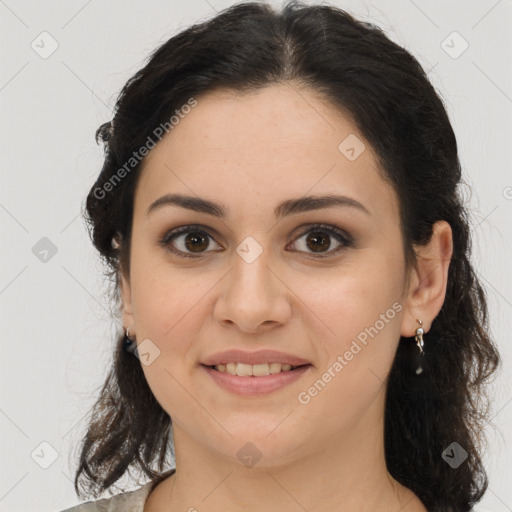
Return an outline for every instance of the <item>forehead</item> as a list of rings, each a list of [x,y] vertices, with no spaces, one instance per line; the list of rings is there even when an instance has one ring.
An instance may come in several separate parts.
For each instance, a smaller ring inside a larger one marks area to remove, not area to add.
[[[364,204],[374,215],[398,218],[398,207],[394,189],[382,178],[373,149],[358,131],[349,116],[336,109],[319,95],[294,85],[280,84],[244,94],[226,90],[210,92],[196,98],[197,104],[171,130],[146,157],[136,195],[136,210],[141,210],[166,193],[179,192],[211,199],[227,205],[228,214],[262,215],[263,210],[273,211],[275,205],[283,200],[309,195],[341,194],[353,197]]]

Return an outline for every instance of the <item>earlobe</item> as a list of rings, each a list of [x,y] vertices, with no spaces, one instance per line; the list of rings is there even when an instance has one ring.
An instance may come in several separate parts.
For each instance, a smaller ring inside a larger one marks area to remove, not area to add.
[[[417,264],[412,270],[408,295],[405,301],[404,314],[402,320],[401,335],[405,337],[411,337],[415,335],[418,327],[417,319],[422,320],[424,331],[428,332],[433,321],[441,309],[445,299],[448,277],[448,272],[453,252],[452,227],[445,221],[439,221],[434,224],[432,236],[430,242],[423,246],[416,246]]]

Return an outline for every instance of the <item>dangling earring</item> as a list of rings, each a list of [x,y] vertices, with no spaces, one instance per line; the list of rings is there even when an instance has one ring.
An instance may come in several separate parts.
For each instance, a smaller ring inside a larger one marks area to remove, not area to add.
[[[422,320],[418,319],[417,320],[418,324],[421,326],[416,329],[416,334],[415,339],[420,352],[418,356],[419,361],[419,365],[417,369],[416,370],[416,374],[420,375],[423,371],[423,369],[421,365],[421,358],[424,357],[424,352],[423,350],[424,342],[423,338],[424,330],[422,326],[423,325]]]
[[[123,341],[123,349],[129,353],[133,353],[137,346],[135,340],[132,340],[129,336],[129,328],[127,328],[125,333],[125,337]]]

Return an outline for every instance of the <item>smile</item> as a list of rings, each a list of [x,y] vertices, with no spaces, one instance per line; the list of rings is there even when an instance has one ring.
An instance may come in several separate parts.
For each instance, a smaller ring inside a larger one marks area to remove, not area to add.
[[[278,363],[266,363],[255,365],[251,365],[239,363],[229,363],[225,365],[220,364],[213,366],[200,365],[218,386],[232,393],[244,396],[254,396],[274,392],[284,388],[297,380],[312,368],[312,364],[307,364],[295,367],[289,365]]]

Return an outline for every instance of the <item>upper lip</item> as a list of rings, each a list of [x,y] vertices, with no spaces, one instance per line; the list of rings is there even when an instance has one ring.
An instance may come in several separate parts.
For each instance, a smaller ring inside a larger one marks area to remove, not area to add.
[[[214,366],[219,364],[234,363],[241,363],[255,365],[265,363],[274,363],[289,364],[292,366],[299,366],[312,363],[304,359],[294,355],[270,349],[267,349],[251,352],[235,349],[215,353],[203,360],[201,364],[208,366]]]

